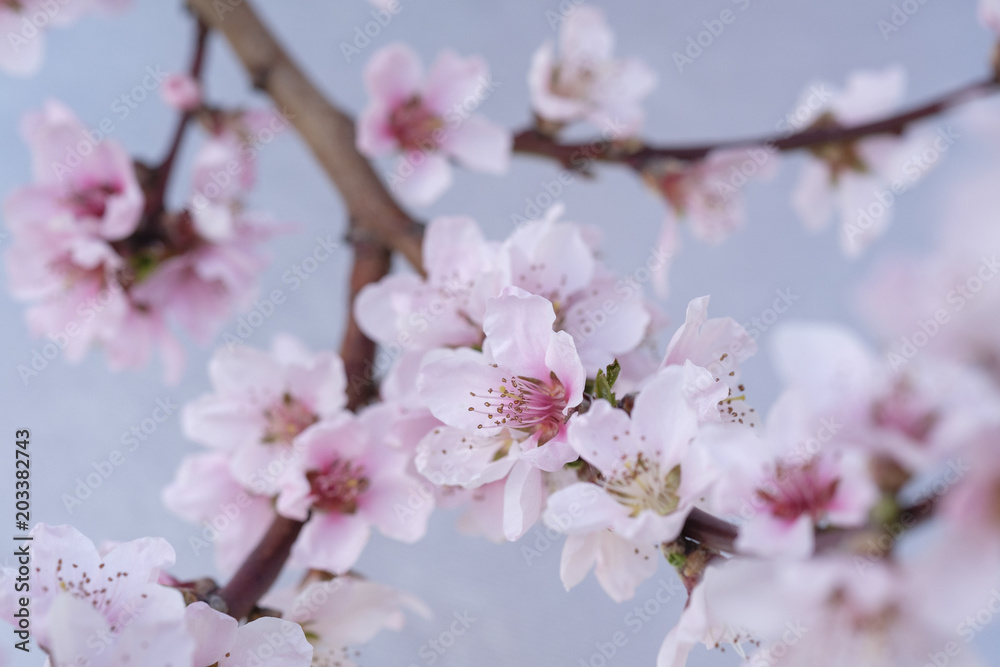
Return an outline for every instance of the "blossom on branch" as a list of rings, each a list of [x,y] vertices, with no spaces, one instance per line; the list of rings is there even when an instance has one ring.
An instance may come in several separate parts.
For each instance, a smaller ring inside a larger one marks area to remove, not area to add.
[[[645,120],[641,102],[655,88],[657,77],[642,61],[634,58],[619,59],[613,56],[615,38],[599,9],[585,5],[573,8],[563,20],[559,30],[557,55],[555,46],[549,40],[535,52],[528,77],[532,106],[543,128],[551,126],[554,130],[574,121],[585,120],[600,129],[610,126],[623,127],[621,139],[634,136]]]
[[[395,151],[402,153],[395,169],[388,177],[388,184],[402,199],[416,206],[426,206],[438,199],[451,185],[451,158],[470,170],[500,175],[508,169],[513,137],[509,131],[474,112],[500,84],[493,81],[486,63],[478,57],[463,58],[451,51],[443,51],[425,76],[418,56],[405,44],[393,44],[383,48],[373,55],[365,69],[365,83],[371,102],[357,120],[357,149],[369,157],[376,157]]]

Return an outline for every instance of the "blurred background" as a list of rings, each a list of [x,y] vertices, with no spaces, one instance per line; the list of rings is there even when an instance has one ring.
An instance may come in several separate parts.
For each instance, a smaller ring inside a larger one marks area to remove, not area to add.
[[[906,104],[914,104],[986,74],[993,37],[976,21],[974,0],[848,0],[804,3],[793,0],[664,0],[626,3],[598,2],[618,36],[618,54],[640,57],[659,73],[659,86],[646,102],[645,137],[662,142],[694,142],[770,133],[811,83],[822,80],[840,85],[851,70],[902,64],[909,74]],[[683,596],[653,605],[658,587],[675,579],[666,562],[630,603],[614,604],[590,577],[568,594],[558,580],[560,546],[533,530],[519,543],[498,546],[454,530],[455,513],[437,512],[424,541],[410,547],[375,536],[357,566],[366,576],[416,594],[436,612],[432,620],[413,618],[401,633],[385,632],[361,650],[360,665],[387,667],[436,664],[601,665],[595,646],[622,630],[628,641],[607,664],[654,665],[660,644],[683,607]],[[0,295],[0,393],[0,433],[11,443],[15,429],[32,429],[33,521],[71,523],[97,542],[163,535],[177,550],[176,576],[188,578],[215,574],[210,551],[195,552],[187,542],[201,530],[168,514],[159,497],[184,455],[199,448],[182,438],[177,411],[163,423],[81,504],[68,509],[63,499],[121,443],[121,436],[150,416],[160,400],[180,405],[209,390],[205,366],[211,350],[186,341],[188,364],[181,384],[166,387],[158,362],[141,371],[111,373],[99,351],[73,366],[58,358],[25,384],[17,372],[45,342],[29,337],[23,307],[3,291]],[[782,319],[834,320],[864,329],[854,305],[861,280],[881,257],[930,249],[956,192],[984,169],[983,140],[960,132],[960,138],[919,186],[898,199],[893,225],[858,262],[842,257],[833,228],[817,235],[804,230],[789,204],[801,157],[784,158],[775,180],[746,186],[747,227],[716,248],[687,236],[671,273],[671,294],[660,303],[675,327],[691,297],[712,294],[711,313],[748,323],[769,309],[780,289],[798,297]],[[410,43],[428,63],[443,48],[484,55],[500,85],[479,111],[514,129],[530,123],[526,75],[533,50],[556,35],[546,12],[559,12],[558,2],[533,0],[478,3],[437,0],[401,0],[402,10],[349,62],[342,50],[373,17],[365,0],[279,2],[259,0],[255,4],[294,57],[328,95],[354,114],[367,103],[360,74],[374,50],[399,39]],[[49,30],[43,71],[31,79],[0,78],[0,195],[30,181],[29,153],[17,130],[21,115],[54,97],[68,104],[89,128],[115,118],[114,138],[140,159],[159,160],[166,148],[176,115],[152,94],[123,120],[111,110],[115,100],[140,82],[148,66],[170,71],[186,69],[194,30],[180,1],[137,0],[131,10],[117,16],[89,16],[70,28]],[[247,206],[299,224],[301,230],[272,242],[273,262],[261,280],[261,292],[287,287],[280,277],[314,250],[316,236],[341,235],[346,222],[339,198],[293,130],[263,148],[258,158],[258,184]],[[664,203],[624,168],[602,167],[592,182],[577,177],[560,195],[570,219],[604,228],[606,262],[626,276],[645,263],[664,217]],[[505,179],[457,171],[455,184],[433,207],[414,213],[424,219],[440,214],[471,214],[498,240],[512,230],[511,220],[559,173],[555,163],[517,155]],[[290,331],[314,348],[338,348],[344,324],[348,250],[342,247],[297,290],[246,342],[266,348],[276,332]],[[211,37],[206,74],[208,102],[266,106],[221,38]],[[767,331],[762,331],[761,351],[744,370],[750,401],[765,410],[779,391],[768,360]],[[737,17],[694,62],[679,71],[672,56],[727,8]],[[190,192],[190,174],[184,169],[199,141],[189,134],[172,187],[172,202],[180,205]],[[476,619],[443,655],[428,650],[459,612]],[[734,664],[735,655],[697,650],[691,665]],[[894,32],[879,29],[901,3],[913,12]],[[9,460],[1,465],[0,498],[13,499]],[[995,628],[976,639],[985,648],[1000,648]],[[13,656],[14,664],[40,665],[42,653]],[[636,623],[630,611],[645,604],[648,621]],[[927,127],[946,127],[953,118],[932,119]],[[526,544],[541,553],[529,560],[521,550]],[[10,657],[12,641],[2,640],[0,647]]]

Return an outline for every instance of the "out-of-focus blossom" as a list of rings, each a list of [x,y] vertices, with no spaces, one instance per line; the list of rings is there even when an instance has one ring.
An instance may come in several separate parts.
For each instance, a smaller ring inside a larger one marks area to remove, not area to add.
[[[452,178],[449,158],[470,169],[495,174],[504,173],[508,166],[512,145],[512,133],[474,112],[492,92],[495,86],[485,62],[477,57],[463,58],[451,51],[442,52],[425,77],[419,57],[404,44],[393,44],[383,48],[373,55],[365,70],[365,84],[371,101],[359,118],[357,125],[357,147],[365,155],[376,157],[395,151],[402,153],[394,172],[387,179],[390,187],[411,204],[421,206],[431,204],[450,186]]]
[[[548,40],[534,54],[528,77],[533,110],[544,123],[558,126],[578,120],[586,120],[600,129],[610,131],[616,139],[624,139],[638,133],[644,118],[641,102],[655,87],[657,75],[638,59],[613,57],[615,38],[600,10],[586,5],[572,9],[560,26],[557,55],[555,45]]]
[[[995,182],[996,174],[990,173],[957,190],[948,205],[949,214],[932,254],[922,257],[899,257],[883,262],[858,290],[858,302],[864,315],[885,342],[891,369],[901,372],[929,357],[978,366],[1000,386],[1000,261],[995,249],[1000,247],[1000,232],[991,213],[998,204]]]
[[[426,618],[430,616],[430,610],[416,598],[387,586],[350,575],[335,576],[313,575],[296,589],[282,589],[268,594],[261,602],[267,606],[281,611],[284,618],[302,626],[315,649],[316,659],[323,663],[352,667],[354,652],[348,649],[370,642],[382,629],[401,630],[406,621],[405,612],[410,611]]]
[[[880,494],[871,476],[869,458],[857,449],[831,443],[818,451],[811,451],[804,443],[816,436],[810,413],[793,394],[787,394],[773,407],[765,428],[736,435],[729,431],[716,433],[714,438],[707,438],[706,447],[712,451],[720,477],[714,486],[712,509],[722,515],[739,517],[743,520],[735,547],[740,553],[773,557],[778,556],[808,557],[813,553],[815,531],[819,528],[848,528],[864,525]]]
[[[709,569],[704,579],[704,599],[693,602],[684,613],[687,617],[665,642],[658,662],[659,667],[683,667],[688,650],[700,640],[711,648],[730,641],[749,665],[768,664],[791,667],[833,664],[883,665],[887,667],[906,667],[928,663],[928,656],[942,655],[949,663],[972,667],[981,664],[971,649],[963,646],[947,655],[942,652],[953,642],[968,610],[958,607],[939,609],[927,604],[927,599],[953,600],[947,589],[951,576],[940,579],[917,564],[862,560],[865,567],[861,572],[854,556],[837,554],[804,561],[742,560]]]
[[[979,0],[978,13],[980,21],[987,27],[1000,35],[1000,3],[996,0]]]
[[[291,470],[302,451],[296,444],[298,437],[319,421],[336,419],[346,406],[346,379],[342,360],[333,352],[312,353],[293,337],[282,334],[274,339],[270,353],[246,346],[218,350],[210,363],[209,371],[214,391],[185,406],[183,414],[183,427],[187,437],[206,446],[231,453],[231,468],[236,479],[259,494],[272,495],[277,493],[281,476]]]
[[[158,665],[165,664],[190,665],[196,644],[186,629],[182,593],[156,583],[161,571],[174,563],[174,550],[161,538],[146,538],[118,544],[102,555],[90,540],[70,526],[48,526],[40,523],[31,532],[31,635],[48,654],[53,665],[87,664],[96,666],[129,664]],[[17,627],[18,595],[10,585],[0,592],[0,606],[4,620]],[[6,568],[4,574],[13,578],[17,570]]]
[[[187,73],[172,73],[165,78],[161,85],[160,94],[166,104],[181,111],[191,111],[197,108],[201,103],[201,92],[199,83]]]
[[[891,461],[905,470],[917,474],[929,470],[959,452],[980,432],[995,425],[1000,417],[998,392],[983,376],[957,365],[924,360],[898,374],[886,363],[878,359],[857,336],[841,327],[819,324],[789,323],[778,328],[772,338],[776,368],[787,389],[798,396],[796,409],[823,440],[824,446],[839,443]]]
[[[892,217],[895,200],[922,178],[929,164],[915,159],[937,139],[921,131],[912,131],[905,136],[877,135],[854,141],[825,144],[810,149],[812,156],[805,165],[792,198],[793,207],[809,229],[823,230],[838,209],[841,221],[839,237],[841,247],[848,256],[857,256],[888,227]],[[843,90],[836,90],[817,103],[802,102],[798,108],[810,110],[812,129],[859,125],[890,113],[902,100],[906,73],[898,66],[881,71],[859,71],[850,75]],[[814,85],[804,95],[815,96]]]
[[[45,32],[49,26],[63,27],[72,23],[85,14],[96,11],[118,11],[130,6],[130,0],[80,0],[53,2],[49,0],[4,0],[0,5],[0,34],[5,36],[0,42],[0,69],[15,76],[31,76],[40,69],[44,53]]]

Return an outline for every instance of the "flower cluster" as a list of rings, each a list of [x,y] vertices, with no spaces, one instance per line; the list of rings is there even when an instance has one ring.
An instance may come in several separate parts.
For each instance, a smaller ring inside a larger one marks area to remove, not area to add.
[[[329,656],[340,658],[338,664],[351,667],[347,647],[368,642],[383,627],[398,629],[404,621],[403,609],[426,613],[421,603],[392,589],[348,576],[303,582],[299,588],[272,593],[274,606],[285,612],[285,618],[262,617],[244,624],[196,598],[194,582],[179,582],[164,571],[176,561],[173,548],[161,538],[144,538],[99,549],[73,527],[38,525],[31,531],[32,560],[31,637],[48,655],[50,665],[119,665],[128,664],[202,667],[255,665],[306,667]],[[0,590],[0,615],[17,628],[19,601],[12,586]],[[16,569],[3,568],[4,578],[16,576]],[[351,618],[350,624],[337,620]]]
[[[308,568],[342,575],[355,565],[374,526],[390,538],[411,542],[423,536],[433,505],[432,499],[411,511],[407,498],[420,492],[420,483],[409,471],[410,458],[404,448],[386,440],[384,431],[391,427],[391,416],[379,405],[356,415],[346,410],[344,366],[333,352],[312,353],[291,336],[276,337],[270,353],[243,346],[217,351],[209,368],[215,391],[187,405],[182,416],[186,436],[212,449],[189,457],[164,495],[166,505],[182,517],[204,525],[208,536],[215,544],[219,569],[230,573],[254,547],[275,515],[307,522],[293,549],[293,561]],[[221,527],[212,524],[219,517],[225,517]]]
[[[274,115],[269,113],[241,113],[216,120],[216,131],[195,158],[195,193],[189,206],[177,212],[162,211],[163,174],[136,164],[116,142],[103,136],[98,129],[88,130],[65,105],[50,100],[41,111],[25,116],[22,131],[32,151],[34,182],[10,194],[4,202],[4,219],[14,238],[6,257],[12,295],[31,304],[26,315],[33,334],[47,336],[71,362],[79,360],[93,346],[103,347],[113,368],[143,366],[155,348],[160,348],[167,378],[176,381],[182,369],[183,351],[168,324],[173,320],[199,342],[207,342],[234,311],[252,299],[256,277],[268,263],[259,246],[279,228],[242,209],[241,199],[253,180],[252,156],[239,138]],[[34,371],[24,366],[19,371],[25,381]],[[225,165],[237,164],[238,180]]]

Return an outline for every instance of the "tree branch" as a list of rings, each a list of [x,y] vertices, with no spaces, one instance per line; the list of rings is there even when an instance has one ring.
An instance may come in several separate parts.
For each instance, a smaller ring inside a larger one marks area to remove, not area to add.
[[[421,226],[410,218],[390,195],[366,158],[356,150],[354,120],[326,99],[289,56],[247,2],[218,2],[211,0],[188,0],[190,7],[204,22],[224,35],[250,75],[255,87],[269,94],[284,115],[288,117],[338,190],[357,228],[370,234],[387,247],[402,254],[417,270],[421,271]]]
[[[153,171],[151,184],[144,208],[143,227],[147,229],[154,228],[160,215],[164,210],[164,204],[167,187],[174,163],[187,128],[194,115],[193,111],[184,111],[180,117],[169,148],[162,162]],[[203,22],[198,21],[194,52],[188,73],[196,81],[200,80],[203,68],[208,32],[207,26]]]
[[[690,513],[683,527],[681,534],[709,548],[728,553],[735,553],[735,542],[738,535],[737,527],[702,510],[695,508]]]
[[[579,168],[592,160],[624,164],[638,171],[653,161],[669,158],[685,161],[700,160],[714,150],[762,146],[768,146],[781,152],[819,146],[832,143],[851,142],[868,136],[880,134],[899,134],[916,121],[936,115],[954,107],[997,91],[1000,85],[996,77],[992,76],[961,87],[913,109],[867,123],[848,127],[833,126],[808,128],[799,132],[686,146],[658,146],[632,142],[616,143],[601,140],[576,144],[561,144],[535,129],[524,130],[515,135],[514,146],[515,152],[554,159],[568,168]]]
[[[237,619],[247,616],[261,596],[269,589],[280,573],[305,522],[286,518],[278,515],[261,541],[242,564],[227,585],[215,593],[225,601],[227,613]]]
[[[377,393],[377,386],[374,379],[374,360],[376,349],[375,343],[364,335],[353,316],[353,305],[360,290],[366,285],[376,282],[389,273],[391,262],[391,255],[384,245],[368,240],[359,239],[354,241],[354,257],[349,289],[350,312],[340,352],[344,364],[347,381],[348,409],[355,410],[368,403]]]

